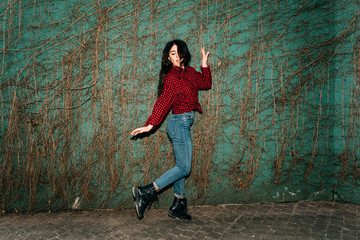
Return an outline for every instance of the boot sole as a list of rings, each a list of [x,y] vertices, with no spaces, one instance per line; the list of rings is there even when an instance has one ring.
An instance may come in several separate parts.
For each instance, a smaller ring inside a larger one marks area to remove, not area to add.
[[[132,190],[133,197],[135,201],[134,204],[135,202],[135,208],[138,219],[140,220],[144,217],[142,216],[140,216],[139,210],[137,202],[137,196],[136,191],[137,193],[137,188],[135,187],[133,187]]]

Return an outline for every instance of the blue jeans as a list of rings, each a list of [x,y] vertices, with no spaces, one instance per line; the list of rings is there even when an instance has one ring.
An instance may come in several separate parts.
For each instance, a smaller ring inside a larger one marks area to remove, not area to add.
[[[192,111],[181,114],[173,114],[171,115],[167,125],[167,132],[172,142],[176,165],[161,176],[155,180],[156,185],[161,189],[162,189],[171,184],[174,183],[174,190],[175,194],[180,195],[184,195],[185,177],[190,173],[192,160],[192,143],[191,139],[190,128],[194,120],[196,112]]]

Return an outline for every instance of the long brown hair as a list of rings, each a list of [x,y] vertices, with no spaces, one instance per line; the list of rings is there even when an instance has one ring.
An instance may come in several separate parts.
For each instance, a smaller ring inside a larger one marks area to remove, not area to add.
[[[178,52],[180,59],[183,59],[182,64],[184,64],[184,67],[188,67],[191,60],[191,55],[188,49],[187,45],[184,41],[177,39],[176,39],[167,43],[163,51],[163,53],[161,63],[162,63],[161,68],[159,75],[158,93],[158,97],[162,94],[164,86],[164,79],[166,75],[171,69],[173,65],[171,61],[167,58],[169,58],[169,53],[173,45],[176,45],[178,49]]]

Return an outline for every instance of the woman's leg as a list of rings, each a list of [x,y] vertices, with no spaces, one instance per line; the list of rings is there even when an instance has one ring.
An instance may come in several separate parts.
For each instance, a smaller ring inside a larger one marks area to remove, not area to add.
[[[168,134],[172,142],[175,157],[176,165],[175,167],[170,169],[157,179],[155,180],[155,184],[161,189],[162,189],[174,182],[174,188],[175,194],[180,196],[184,195],[184,189],[185,177],[189,174],[191,169],[192,155],[192,143],[191,139],[190,128],[194,120],[194,112],[183,113],[185,114],[171,115],[169,120],[167,128]]]

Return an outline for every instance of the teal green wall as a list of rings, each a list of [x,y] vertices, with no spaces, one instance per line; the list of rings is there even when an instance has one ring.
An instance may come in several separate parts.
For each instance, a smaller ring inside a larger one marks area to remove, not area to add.
[[[334,26],[334,29],[338,38],[336,42],[338,51],[334,56],[332,60],[333,73],[334,75],[333,80],[334,88],[332,100],[334,119],[334,124],[332,125],[333,135],[331,141],[333,145],[333,154],[329,158],[333,165],[333,170],[335,178],[331,181],[335,199],[339,201],[346,201],[359,203],[360,197],[359,176],[360,178],[359,163],[359,149],[360,145],[359,136],[359,71],[360,67],[359,54],[359,33],[358,29],[359,19],[359,9],[360,5],[357,1],[352,8],[344,8],[336,14],[334,14],[335,21],[339,23]],[[348,16],[347,24],[343,19]],[[336,6],[342,8],[341,4],[337,3]]]
[[[255,202],[279,202],[309,200],[332,200],[359,203],[360,196],[359,127],[359,4],[356,0],[266,1],[124,1],[102,0],[94,1],[72,0],[60,1],[37,0],[8,2],[0,7],[1,34],[0,43],[1,62],[0,89],[0,155],[0,208],[6,212],[78,209],[121,208],[132,206],[131,186],[151,182],[174,164],[170,142],[166,135],[166,121],[158,131],[146,138],[131,140],[129,131],[143,125],[150,114],[155,100],[161,53],[167,41],[179,37],[187,42],[193,57],[191,65],[198,69],[200,65],[200,49],[203,45],[211,52],[210,61],[213,77],[213,89],[200,93],[200,102],[204,110],[202,115],[198,114],[192,130],[194,152],[192,172],[186,183],[187,195],[192,205]],[[171,203],[172,189],[163,192],[159,206],[166,206]],[[77,198],[80,206],[73,206]]]

